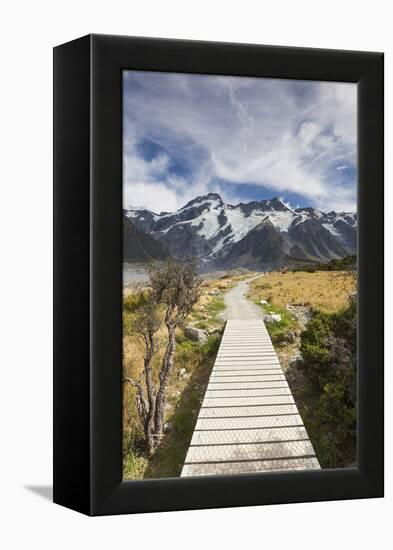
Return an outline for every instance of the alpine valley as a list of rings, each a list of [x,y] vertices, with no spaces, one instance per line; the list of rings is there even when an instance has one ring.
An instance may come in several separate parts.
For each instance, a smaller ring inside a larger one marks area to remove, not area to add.
[[[241,267],[259,270],[266,270],[284,266],[292,267],[307,262],[322,262],[347,256],[356,253],[357,229],[357,213],[333,212],[325,213],[311,207],[292,209],[277,198],[233,205],[224,203],[219,194],[210,193],[204,196],[199,196],[175,212],[157,214],[146,209],[132,208],[124,210],[124,238],[125,262],[128,256],[131,261],[151,259],[161,259],[169,255],[174,258],[197,257],[203,262],[205,269],[217,269]]]

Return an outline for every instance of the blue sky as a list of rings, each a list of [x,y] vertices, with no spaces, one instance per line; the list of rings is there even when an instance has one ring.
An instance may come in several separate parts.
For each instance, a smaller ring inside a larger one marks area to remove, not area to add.
[[[293,206],[313,206],[322,210],[356,211],[356,84],[201,75],[132,71],[125,71],[123,77],[123,207],[142,206],[157,212],[175,210],[196,196],[212,192],[219,192],[224,200],[233,204],[270,198],[276,196]]]

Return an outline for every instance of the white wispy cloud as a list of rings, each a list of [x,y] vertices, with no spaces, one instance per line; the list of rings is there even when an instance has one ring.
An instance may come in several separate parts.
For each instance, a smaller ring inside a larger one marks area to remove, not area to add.
[[[128,71],[124,77],[124,205],[142,204],[156,211],[176,209],[198,194],[214,191],[232,197],[234,185],[252,184],[270,189],[271,193],[286,196],[292,193],[303,196],[312,205],[322,209],[352,210],[356,206],[356,85],[340,83],[293,81],[266,79],[138,72]],[[152,142],[161,149],[151,159],[139,146],[145,142]],[[350,177],[343,168],[352,167]]]

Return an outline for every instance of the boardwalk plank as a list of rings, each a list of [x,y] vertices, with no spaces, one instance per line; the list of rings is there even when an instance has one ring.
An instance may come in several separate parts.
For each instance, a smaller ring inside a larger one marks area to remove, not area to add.
[[[280,404],[282,405],[260,406],[257,405],[253,406],[240,406],[235,408],[231,407],[211,407],[207,408],[201,407],[199,415],[200,418],[229,417],[235,417],[266,416],[292,414],[297,413],[297,409],[295,405],[289,404]]]
[[[293,396],[289,394],[290,395],[266,396],[253,396],[219,397],[219,406],[240,406],[263,405],[286,404],[293,404],[294,402]],[[217,404],[217,398],[213,398],[205,396],[205,398],[202,404],[202,407],[215,407]]]
[[[239,430],[263,428],[269,428],[289,426],[302,426],[303,422],[299,414],[294,414],[290,415],[273,416],[259,417],[217,418],[198,418],[195,428],[197,430]]]
[[[231,367],[239,369],[246,367],[253,367],[259,369],[266,367],[268,367],[272,365],[281,367],[280,362],[273,357],[269,359],[264,359],[259,361],[255,361],[251,360],[251,361],[246,360],[238,362],[234,360],[217,361],[214,367],[214,371],[219,368]]]
[[[280,387],[276,388],[254,388],[253,389],[247,388],[241,388],[222,390],[210,390],[206,391],[205,395],[205,399],[215,399],[233,397],[263,396],[264,397],[269,396],[288,395],[292,395],[289,387]]]
[[[305,459],[291,459],[287,459],[266,461],[232,462],[189,464],[185,464],[182,472],[182,476],[198,476],[221,475],[235,475],[253,473],[259,473],[276,471],[301,470],[312,470],[319,469],[319,464],[317,458]]]
[[[288,387],[287,383],[284,377],[280,380],[268,380],[264,379],[261,381],[251,381],[245,382],[238,379],[234,380],[232,379],[230,382],[216,383],[211,382],[206,390],[210,391],[231,390],[238,390],[246,389],[252,391],[256,388],[275,388]]]
[[[240,371],[226,370],[213,370],[210,379],[213,383],[216,378],[230,377],[249,376],[267,376],[271,374],[274,375],[283,373],[280,368],[271,367],[268,369],[259,369],[245,368]]]
[[[195,431],[191,441],[191,446],[200,445],[211,445],[249,443],[257,443],[277,441],[290,441],[307,439],[307,433],[304,427],[284,427],[276,428],[263,428],[240,430],[202,431]]]
[[[217,384],[227,382],[245,382],[243,383],[251,382],[278,381],[286,381],[284,374],[271,375],[261,371],[262,372],[257,374],[251,375],[245,375],[240,372],[239,375],[229,376],[211,376],[209,384],[209,388],[211,384]]]
[[[308,439],[306,441],[300,440],[263,443],[234,444],[222,445],[212,445],[190,446],[185,463],[214,462],[226,462],[231,461],[254,460],[279,459],[291,457],[305,457],[309,458],[315,456],[313,448]]]

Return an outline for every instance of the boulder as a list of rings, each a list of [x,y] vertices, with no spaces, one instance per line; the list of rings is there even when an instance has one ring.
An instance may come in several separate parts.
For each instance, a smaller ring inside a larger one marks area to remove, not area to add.
[[[294,331],[290,330],[289,330],[285,332],[284,337],[284,338],[287,343],[294,343],[296,339],[296,334]]]
[[[265,305],[267,305],[269,303],[265,300],[260,300],[260,304]]]
[[[289,360],[288,365],[289,367],[293,367],[297,365],[302,362],[302,356],[300,352],[294,356]]]
[[[279,314],[270,313],[264,315],[264,321],[268,323],[273,323],[280,322],[282,318],[283,317]]]
[[[283,346],[286,345],[295,343],[296,339],[296,336],[294,331],[287,330],[289,331],[276,335],[275,340],[276,343]]]
[[[185,327],[184,332],[185,336],[187,337],[191,340],[196,341],[201,343],[205,343],[207,341],[208,335],[207,331],[206,331],[189,325]]]

